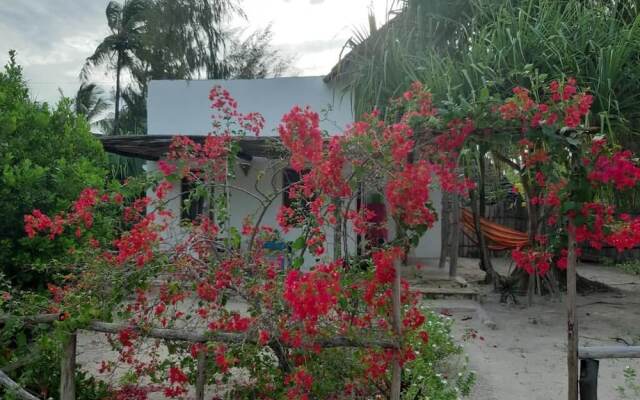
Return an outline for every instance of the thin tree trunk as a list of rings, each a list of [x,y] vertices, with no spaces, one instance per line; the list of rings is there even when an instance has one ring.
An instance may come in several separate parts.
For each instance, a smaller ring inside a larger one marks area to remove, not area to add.
[[[479,180],[478,189],[470,191],[470,198],[475,232],[477,237],[477,241],[480,254],[480,266],[481,270],[485,271],[485,283],[493,283],[494,289],[497,288],[498,280],[498,276],[493,267],[486,241],[481,229],[480,218],[484,217],[486,206],[485,206],[484,157],[486,150],[482,150],[478,161],[479,169]],[[465,175],[470,176],[468,168]]]
[[[480,153],[479,164],[479,215],[482,219],[486,217],[486,167],[485,160],[486,150],[484,150]]]
[[[529,244],[533,245],[538,230],[537,225],[538,215],[536,207],[532,202],[535,193],[533,193],[528,177],[526,175],[522,177],[522,182],[525,193],[526,199],[528,220],[527,225]],[[533,300],[533,293],[535,289],[535,270],[534,273],[528,276],[527,285],[527,298],[528,306],[532,306]]]
[[[461,199],[459,194],[452,194],[451,198],[452,202],[451,211],[452,222],[451,225],[451,235],[449,250],[450,257],[449,262],[449,276],[452,278],[456,277],[457,273],[457,269],[460,234],[460,220],[461,216],[460,209],[460,203]]]
[[[117,135],[119,132],[119,123],[120,101],[120,78],[122,66],[121,61],[122,55],[120,50],[117,53],[116,78],[115,106],[113,129],[112,135]]]
[[[485,274],[485,283],[493,283],[495,289],[498,283],[498,277],[492,265],[487,246],[486,241],[481,229],[479,211],[479,203],[475,189],[470,191],[470,196],[472,208],[472,213],[474,221],[474,226],[480,253],[481,260],[481,264],[484,268]]]
[[[395,262],[395,271],[392,289],[392,317],[393,330],[397,340],[399,340],[401,336],[401,328],[402,324],[401,317],[401,262]],[[401,388],[401,369],[400,350],[394,350],[391,387],[391,400],[400,400]]]
[[[336,220],[334,228],[334,237],[333,256],[334,262],[342,257],[342,215],[340,211],[342,206],[342,202],[340,198],[335,198],[331,201],[336,207],[335,216]]]
[[[486,150],[481,144],[478,161],[479,171],[478,194],[478,218],[486,218],[486,190],[485,167],[485,160]],[[480,247],[481,255],[481,266],[483,270],[487,271],[489,267],[485,266],[486,260],[490,261],[490,257],[488,253],[488,248],[484,245]]]
[[[441,250],[438,268],[442,269],[445,267],[449,253],[449,234],[450,220],[449,193],[443,192],[442,195],[441,208],[442,206],[441,215]]]

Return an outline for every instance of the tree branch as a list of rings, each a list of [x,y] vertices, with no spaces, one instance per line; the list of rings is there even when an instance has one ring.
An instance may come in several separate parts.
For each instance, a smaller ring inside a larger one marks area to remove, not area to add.
[[[134,326],[124,323],[116,323],[100,321],[92,321],[85,327],[81,329],[105,333],[116,334],[125,329],[133,329],[143,336],[148,337],[169,340],[185,341],[198,343],[209,342],[209,341],[227,343],[249,343],[256,344],[259,342],[258,338],[249,336],[245,334],[226,332],[211,332],[206,330],[200,331],[165,328],[146,328]],[[354,347],[371,348],[375,347],[386,348],[398,348],[399,344],[394,340],[383,338],[352,338],[344,336],[331,336],[333,337],[318,338],[311,340],[309,344],[314,344],[324,348],[347,347]],[[50,323],[58,319],[58,314],[42,314],[42,315],[19,317],[24,321],[38,321],[38,323]],[[0,322],[9,318],[6,316],[1,316]]]

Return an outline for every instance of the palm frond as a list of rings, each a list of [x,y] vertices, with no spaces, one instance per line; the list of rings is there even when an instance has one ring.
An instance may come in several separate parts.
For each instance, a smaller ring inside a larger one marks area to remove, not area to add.
[[[111,0],[107,5],[105,12],[107,20],[108,26],[111,30],[111,31],[115,33],[121,25],[123,9],[122,5],[119,2]]]
[[[114,51],[118,42],[118,39],[116,35],[109,35],[102,40],[95,49],[93,54],[87,58],[81,70],[80,79],[86,82],[90,77],[91,73],[94,68],[100,65],[110,65],[113,63]]]

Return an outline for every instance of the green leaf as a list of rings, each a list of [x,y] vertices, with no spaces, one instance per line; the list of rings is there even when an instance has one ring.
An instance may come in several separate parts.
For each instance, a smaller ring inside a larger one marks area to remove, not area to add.
[[[292,267],[296,269],[299,269],[304,263],[304,257],[297,257],[293,260],[292,265]]]
[[[568,201],[564,203],[563,203],[561,208],[561,212],[566,213],[571,210],[575,210],[577,205],[576,202],[572,201]]]
[[[479,94],[478,100],[481,102],[485,101],[489,99],[489,89],[485,86],[480,89]]]
[[[296,239],[296,240],[292,242],[291,246],[293,250],[301,250],[305,245],[305,238],[302,236],[301,236]]]

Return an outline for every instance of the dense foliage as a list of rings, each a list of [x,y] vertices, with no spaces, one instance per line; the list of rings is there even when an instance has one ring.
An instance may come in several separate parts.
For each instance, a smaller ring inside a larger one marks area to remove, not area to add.
[[[101,370],[112,372],[127,367],[123,386],[110,388],[121,398],[161,391],[168,397],[185,397],[200,353],[208,355],[207,377],[215,388],[239,398],[269,397],[294,399],[390,396],[394,389],[394,372],[401,369],[403,397],[412,398],[432,391],[447,400],[467,391],[472,378],[463,372],[449,381],[440,376],[449,356],[458,352],[441,327],[431,330],[440,320],[423,312],[419,298],[400,277],[399,262],[437,218],[429,197],[434,178],[443,191],[465,196],[475,185],[456,171],[464,147],[478,142],[498,140],[518,148],[518,155],[501,155],[529,186],[525,194],[538,225],[528,247],[512,252],[517,267],[531,276],[547,277],[550,272],[568,266],[567,235],[594,247],[610,244],[621,250],[640,244],[640,219],[621,213],[597,196],[601,188],[628,190],[640,182],[640,168],[631,152],[608,143],[605,137],[584,126],[595,97],[579,88],[575,79],[544,81],[534,74],[528,87],[515,87],[506,101],[487,93],[470,107],[459,107],[443,101],[438,109],[430,92],[417,82],[390,103],[388,120],[375,110],[337,136],[325,137],[319,126],[319,114],[297,105],[283,116],[278,132],[287,157],[274,163],[288,164],[303,177],[286,188],[243,193],[256,197],[258,208],[247,215],[241,228],[228,223],[229,187],[233,187],[238,136],[259,134],[265,121],[259,113],[242,114],[228,91],[216,86],[211,91],[214,132],[200,144],[181,136],[175,138],[157,176],[150,177],[154,195],[137,198],[136,193],[85,188],[69,210],[50,216],[37,211],[25,216],[25,233],[33,239],[74,242],[65,263],[71,272],[48,285],[52,300],[41,304],[63,320],[57,326],[59,334],[100,318],[125,321],[111,341],[120,354],[118,361],[105,360]],[[390,218],[396,225],[396,237],[385,244],[368,243],[367,252],[359,255],[348,244],[349,238],[365,232],[373,217],[369,209],[354,209],[353,202],[362,183],[373,192],[385,193]],[[166,207],[173,184],[186,180],[195,185],[190,199],[204,198],[212,211],[181,227],[182,236],[171,237],[173,213]],[[170,358],[156,357],[162,342],[146,340],[144,331],[153,326],[203,332],[211,341],[188,345],[170,345]],[[292,264],[285,269],[283,258],[269,253],[265,246],[293,229],[299,236],[290,243]],[[280,208],[277,227],[264,225],[265,211],[285,189],[294,203]],[[435,331],[444,340],[438,344],[432,342]],[[155,288],[150,279],[162,278]]]
[[[639,11],[636,0],[559,1],[551,0],[406,0],[393,3],[398,5],[390,22],[376,31],[353,42],[354,51],[345,57],[348,61],[340,71],[340,75],[355,92],[361,111],[374,106],[384,106],[387,99],[405,91],[414,80],[421,80],[437,98],[448,99],[457,103],[459,98],[468,101],[478,97],[483,86],[495,93],[507,98],[514,86],[527,84],[527,78],[522,74],[528,67],[548,76],[571,76],[590,88],[594,97],[591,121],[599,123],[599,113],[607,113],[618,135],[637,130],[638,99],[633,94],[640,82],[638,35]]]
[[[489,99],[499,100],[511,97],[513,87],[539,88],[552,77],[573,77],[587,89],[594,99],[583,123],[590,127],[598,127],[610,145],[637,151],[638,115],[640,104],[636,95],[640,81],[638,36],[640,23],[637,0],[562,1],[548,0],[405,0],[395,2],[387,24],[350,42],[352,49],[333,73],[353,93],[358,111],[366,110],[373,106],[386,110],[388,98],[403,93],[415,79],[421,81],[445,107],[463,115],[481,110]],[[535,188],[533,177],[517,164],[522,147],[503,135],[493,135],[484,140],[471,140],[460,161],[460,169],[478,185],[464,205],[478,217],[485,217],[486,206],[501,200],[506,207],[526,207],[529,223],[527,230],[532,241],[539,232],[535,214],[541,209],[527,200],[535,195],[526,191]],[[630,214],[636,213],[640,205],[640,191],[634,188],[622,192],[601,184],[594,196]],[[493,270],[486,245],[479,245],[480,268],[487,272],[487,281],[527,290],[525,276],[513,276],[506,282]],[[505,189],[510,186],[518,189],[508,193]]]
[[[396,266],[436,217],[430,202],[429,189],[433,171],[445,188],[463,193],[471,183],[449,173],[447,166],[470,131],[468,124],[453,121],[449,132],[438,139],[445,152],[425,148],[413,162],[409,161],[415,146],[413,129],[440,122],[429,93],[418,84],[396,101],[401,122],[385,122],[376,111],[329,141],[319,127],[320,116],[308,108],[295,107],[283,117],[278,129],[287,158],[273,161],[280,166],[288,164],[302,174],[302,180],[285,188],[250,193],[258,200],[256,212],[249,212],[241,228],[229,225],[225,187],[232,187],[238,136],[259,134],[265,121],[258,113],[240,114],[235,101],[222,87],[211,90],[214,132],[200,145],[183,136],[175,138],[165,161],[159,162],[159,175],[150,177],[154,195],[137,198],[136,191],[85,189],[68,211],[49,216],[36,210],[25,217],[27,235],[36,240],[67,241],[74,244],[64,263],[71,270],[50,283],[51,300],[41,307],[62,317],[56,325],[59,335],[96,319],[113,319],[125,322],[111,341],[120,354],[118,360],[104,360],[102,371],[127,369],[121,386],[112,388],[119,398],[161,391],[168,397],[185,397],[199,353],[208,354],[207,380],[218,390],[230,391],[236,399],[261,397],[298,399],[388,396],[397,381],[391,378],[391,370],[404,370],[408,379],[398,387],[407,399],[430,393],[450,400],[468,392],[473,377],[451,357],[461,352],[450,337],[448,325],[422,310],[419,296],[411,292]],[[388,196],[390,216],[399,228],[395,239],[381,247],[371,243],[366,254],[358,256],[348,243],[368,227],[369,211],[353,207],[361,181]],[[204,197],[214,210],[215,220],[207,213],[180,228],[184,235],[171,240],[172,214],[166,206],[173,185],[186,179],[195,185],[191,198]],[[169,344],[170,358],[155,357],[162,342],[146,340],[144,331],[152,326],[204,332],[212,341],[188,345]],[[290,242],[292,263],[284,269],[282,257],[270,255],[264,246],[291,229],[299,233],[298,238]],[[302,212],[284,205],[280,210],[277,227],[264,225],[264,211],[286,190]],[[16,297],[4,306],[19,312],[21,299]],[[339,229],[344,237],[327,241]],[[334,245],[333,257],[328,251],[330,243]]]
[[[59,211],[67,208],[85,186],[102,186],[105,173],[105,155],[100,144],[91,134],[85,119],[74,114],[69,101],[63,99],[54,107],[31,100],[20,67],[16,64],[15,53],[11,53],[10,62],[0,74],[0,216],[0,269],[4,277],[19,285],[39,285],[47,280],[47,264],[64,250],[64,244],[42,241],[32,242],[24,240],[24,229],[23,216],[35,208],[47,213]]]

